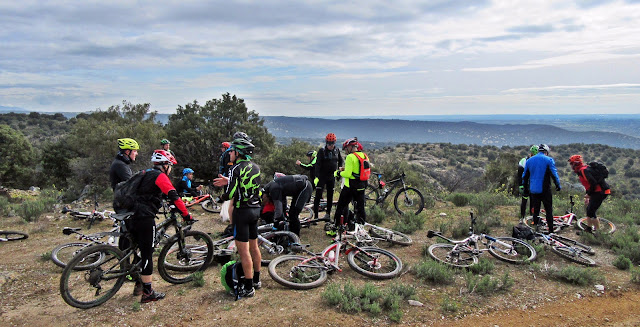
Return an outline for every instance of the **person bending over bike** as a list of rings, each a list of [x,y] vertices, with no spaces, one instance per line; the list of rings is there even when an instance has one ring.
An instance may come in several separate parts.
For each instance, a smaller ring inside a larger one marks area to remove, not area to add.
[[[230,160],[234,164],[228,178],[220,174],[214,181],[214,186],[222,186],[227,185],[225,192],[218,200],[218,202],[231,200],[233,207],[231,222],[234,227],[234,237],[244,273],[244,277],[240,282],[241,287],[238,293],[239,297],[251,297],[255,295],[255,290],[261,287],[260,277],[261,255],[257,242],[258,232],[258,222],[260,214],[260,169],[258,165],[250,161],[255,145],[243,138],[238,138],[231,143]]]
[[[274,217],[274,221],[284,220],[284,209],[286,205],[286,197],[291,195],[292,199],[288,214],[289,217],[290,231],[299,236],[301,227],[299,215],[307,202],[309,201],[313,191],[313,186],[306,175],[290,175],[288,176],[278,177],[264,186],[264,193],[269,201],[273,203],[275,208]]]
[[[587,220],[587,231],[593,232],[600,228],[600,222],[595,212],[598,210],[602,203],[611,192],[608,184],[603,181],[600,184],[595,177],[592,168],[585,164],[581,155],[574,155],[568,160],[573,170],[578,176],[581,183],[585,188],[586,192],[584,199],[587,206],[586,210]]]
[[[526,161],[522,181],[523,185],[530,190],[531,198],[531,204],[533,207],[533,220],[537,227],[539,223],[539,215],[542,201],[544,205],[548,227],[548,231],[553,231],[553,215],[551,185],[551,177],[556,185],[556,191],[561,191],[561,186],[554,159],[548,156],[550,149],[546,144],[539,145],[539,153]]]
[[[325,138],[325,147],[319,149],[317,153],[314,176],[314,182],[316,190],[313,209],[315,217],[318,217],[319,206],[322,195],[323,189],[326,189],[327,195],[327,208],[325,216],[322,218],[329,219],[333,203],[333,196],[335,184],[335,179],[334,174],[338,169],[338,168],[343,166],[343,160],[339,150],[335,147],[336,137],[335,133],[328,133]]]
[[[308,171],[309,180],[312,181],[315,179],[315,166],[317,159],[317,151],[312,150],[307,152],[307,157],[309,162],[306,164],[302,163],[300,160],[296,160],[296,165],[297,165]]]
[[[365,204],[365,196],[364,192],[367,185],[367,181],[361,181],[359,176],[360,170],[360,161],[354,153],[358,153],[362,157],[366,156],[359,150],[363,146],[358,142],[357,138],[349,138],[343,144],[343,149],[347,154],[345,161],[345,167],[340,167],[339,176],[344,177],[344,186],[341,191],[334,216],[334,223],[336,228],[340,223],[340,216],[344,214],[345,210],[352,201],[355,201],[355,216],[359,223],[363,223],[366,221]],[[331,230],[326,233],[332,236],[336,235],[336,230]],[[355,222],[346,222],[351,226]]]
[[[134,239],[138,244],[140,252],[141,267],[142,295],[140,304],[163,299],[166,295],[152,289],[153,255],[153,248],[155,229],[155,217],[162,205],[162,196],[167,196],[181,214],[186,223],[194,221],[168,177],[173,165],[177,164],[176,159],[168,152],[164,150],[155,150],[151,158],[154,168],[146,170],[137,191],[137,201],[132,219],[127,222],[127,226],[130,230]],[[135,292],[134,287],[134,295],[140,295]]]
[[[199,196],[201,191],[203,187],[202,184],[196,187],[192,187],[192,182],[194,175],[194,170],[190,168],[183,168],[183,176],[177,188],[179,195],[189,197],[194,197]]]
[[[526,214],[526,208],[530,193],[528,187],[526,190],[522,183],[522,179],[518,177],[519,189],[519,194],[522,196],[520,210],[521,215],[521,219],[524,219]],[[538,153],[538,146],[533,144],[530,148],[530,154],[526,157],[522,158],[519,162],[518,167],[518,172],[517,176],[522,176],[524,172],[524,168],[527,160],[534,156]],[[531,200],[529,201],[530,207],[530,212],[532,212]]]

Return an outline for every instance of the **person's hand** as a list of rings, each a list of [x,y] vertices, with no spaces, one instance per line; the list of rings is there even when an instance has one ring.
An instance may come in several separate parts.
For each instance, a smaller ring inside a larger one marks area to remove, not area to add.
[[[219,197],[217,197],[213,200],[217,203],[221,203],[225,202]]]
[[[343,167],[339,167],[340,172],[341,171],[344,171],[345,168]]]
[[[314,186],[317,186],[319,181],[319,179],[320,178],[316,177],[313,182]]]
[[[198,191],[202,190],[203,186],[204,185],[200,185],[196,188]]]
[[[229,178],[219,174],[217,179],[216,177],[213,181],[214,186],[219,186],[217,187],[225,186],[229,184]]]
[[[561,189],[560,185],[556,185],[556,191],[560,191]]]
[[[590,201],[590,197],[589,195],[585,195],[584,200],[584,204],[587,205],[588,205]]]
[[[295,164],[298,165],[302,164],[301,163],[301,161],[300,160],[296,160]]]
[[[183,220],[187,223],[191,223],[195,222],[195,221],[190,214],[185,215],[187,216],[183,216]]]
[[[520,195],[524,195],[524,186],[522,185],[520,186],[519,187],[519,193]]]

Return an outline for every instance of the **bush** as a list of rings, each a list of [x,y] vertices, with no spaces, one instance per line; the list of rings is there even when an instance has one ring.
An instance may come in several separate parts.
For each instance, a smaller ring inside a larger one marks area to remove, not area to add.
[[[422,262],[416,266],[415,270],[417,277],[429,282],[437,284],[449,284],[453,283],[455,271],[451,267],[432,260]]]
[[[394,225],[394,230],[407,234],[411,234],[416,231],[422,229],[425,221],[425,219],[423,215],[406,214],[401,216],[400,220]]]
[[[194,286],[198,287],[202,287],[205,285],[204,272],[202,271],[198,271],[194,273],[193,274],[193,282]]]
[[[632,263],[630,259],[625,256],[626,255],[621,254],[613,261],[613,265],[617,268],[621,270],[628,270],[632,265]]]
[[[455,193],[450,195],[447,199],[447,200],[451,201],[454,205],[458,207],[462,207],[468,205],[470,201],[470,196],[469,194],[459,193]]]
[[[636,284],[640,284],[640,268],[636,267],[631,267],[631,282]]]
[[[585,268],[573,266],[568,266],[558,270],[554,269],[549,272],[552,277],[571,284],[582,286],[591,285],[596,282],[604,280],[603,276],[598,270],[591,268]]]
[[[41,214],[53,210],[53,205],[57,202],[57,198],[58,192],[49,190],[50,191],[43,191],[39,197],[24,200],[17,208],[17,214],[21,217],[28,222],[37,221]]]
[[[445,296],[442,301],[441,304],[441,310],[445,313],[454,313],[458,311],[460,307],[460,304],[454,300],[451,299],[447,296]]]
[[[381,206],[374,206],[370,208],[369,207],[367,214],[367,220],[372,224],[378,224],[382,223],[385,219],[386,215],[384,211]]]
[[[483,296],[489,296],[498,293],[509,291],[514,284],[513,280],[507,272],[500,278],[494,278],[489,275],[485,275],[485,276],[481,278],[477,276],[470,272],[465,275],[465,280],[468,293],[476,293]]]
[[[478,264],[474,265],[471,266],[470,269],[473,273],[478,274],[484,275],[492,273],[495,267],[495,265],[488,259],[484,258],[480,258]]]
[[[0,196],[0,215],[6,216],[11,212],[12,208],[12,207],[8,199],[9,198],[3,197],[5,196]]]

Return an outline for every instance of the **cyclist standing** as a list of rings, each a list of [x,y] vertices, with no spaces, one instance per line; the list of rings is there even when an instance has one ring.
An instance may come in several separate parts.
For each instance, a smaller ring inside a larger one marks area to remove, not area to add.
[[[170,146],[171,142],[167,139],[162,139],[160,143],[161,143],[161,145],[162,149],[166,151],[171,154],[175,159],[175,154],[171,149],[170,151]]]
[[[232,165],[230,162],[229,156],[228,152],[230,151],[230,143],[228,142],[223,142],[222,141],[220,150],[221,150],[220,162],[219,169],[218,173],[223,175],[224,176],[228,176],[228,171]]]
[[[533,207],[533,221],[537,226],[539,223],[539,215],[542,201],[546,214],[546,218],[549,232],[553,232],[553,211],[552,204],[551,181],[552,177],[556,187],[556,191],[561,191],[561,186],[554,159],[549,156],[550,148],[545,144],[541,144],[538,148],[539,153],[526,161],[522,178],[522,182],[525,188],[530,190],[531,198],[531,204]]]
[[[189,197],[194,197],[199,196],[201,191],[203,187],[202,184],[196,187],[192,187],[192,182],[194,175],[194,170],[190,168],[183,168],[183,176],[178,186],[178,191],[179,195]]]
[[[116,185],[121,182],[129,179],[132,175],[132,171],[129,165],[136,160],[137,154],[138,156],[139,144],[134,139],[128,138],[122,138],[117,140],[119,151],[112,163],[110,169],[109,176],[112,188],[112,190],[115,190]],[[114,211],[118,212],[119,211],[114,202]]]
[[[258,231],[257,226],[261,210],[260,199],[260,169],[258,165],[250,161],[255,147],[252,143],[244,138],[237,138],[231,143],[230,160],[234,164],[228,178],[221,174],[214,181],[214,185],[219,186],[227,185],[225,193],[217,201],[231,200],[233,207],[231,219],[235,241],[245,277],[240,280],[241,289],[238,293],[239,297],[253,297],[256,289],[261,288],[260,275],[261,254],[257,242]]]
[[[306,153],[309,162],[306,164],[302,163],[300,160],[296,160],[296,165],[297,165],[308,171],[309,171],[308,176],[310,181],[313,181],[315,178],[315,166],[317,159],[317,151],[311,150]]]
[[[327,195],[327,208],[326,213],[323,219],[329,219],[333,203],[333,196],[335,184],[335,179],[334,175],[338,168],[343,166],[344,163],[339,150],[335,147],[336,137],[335,133],[328,133],[325,138],[325,147],[319,149],[317,153],[314,176],[314,182],[316,190],[313,209],[315,217],[318,217],[319,206],[322,195],[323,189],[326,189]]]
[[[299,236],[301,225],[299,219],[299,215],[305,205],[309,200],[313,191],[313,187],[306,175],[290,175],[276,178],[264,186],[264,193],[267,197],[269,201],[273,203],[275,208],[274,217],[274,221],[283,220],[284,216],[284,208],[286,205],[286,197],[291,196],[292,200],[288,213],[291,233],[292,232]]]
[[[600,227],[600,222],[595,212],[598,210],[602,203],[611,192],[611,191],[606,182],[598,183],[591,168],[583,162],[583,159],[581,155],[574,155],[568,160],[573,170],[578,176],[581,183],[585,188],[586,192],[585,198],[587,221],[587,231],[594,232]]]
[[[538,153],[538,146],[533,144],[530,148],[530,153],[527,157],[523,158],[519,161],[518,168],[517,176],[518,176],[517,180],[519,184],[519,193],[522,197],[520,209],[521,219],[524,219],[526,212],[526,208],[527,204],[530,194],[529,189],[525,189],[524,185],[523,185],[521,176],[523,175],[524,171],[525,164],[527,160]],[[530,201],[530,213],[532,208]]]

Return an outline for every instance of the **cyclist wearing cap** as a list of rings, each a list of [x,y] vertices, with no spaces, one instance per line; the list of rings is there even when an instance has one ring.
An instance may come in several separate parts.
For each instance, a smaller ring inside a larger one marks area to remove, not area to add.
[[[233,209],[230,220],[233,225],[235,242],[242,265],[245,277],[240,280],[241,288],[238,293],[239,297],[253,297],[256,289],[261,287],[260,276],[261,255],[257,241],[258,231],[257,226],[261,210],[260,197],[260,169],[258,165],[250,161],[255,146],[245,138],[237,138],[231,143],[230,160],[234,164],[228,178],[221,174],[214,181],[214,185],[219,186],[227,185],[225,192],[217,201],[232,200]]]
[[[588,231],[593,232],[600,228],[600,222],[595,212],[598,210],[602,203],[611,192],[611,191],[606,182],[598,183],[595,177],[591,167],[584,163],[581,155],[574,155],[570,157],[569,162],[573,171],[577,174],[581,183],[585,188],[586,192],[585,199],[586,210]]]
[[[199,196],[200,192],[203,187],[202,184],[196,187],[192,187],[192,182],[194,175],[194,170],[190,168],[183,168],[183,176],[177,188],[179,195],[183,196],[192,197]]]
[[[171,142],[167,139],[162,139],[160,143],[161,143],[161,145],[162,149],[170,153],[175,159],[175,154],[171,149],[170,151],[170,146]]]
[[[327,208],[325,216],[322,218],[329,219],[333,203],[333,196],[335,184],[335,179],[334,174],[344,163],[339,150],[335,147],[336,139],[336,135],[333,133],[328,133],[325,138],[325,147],[321,148],[317,151],[316,161],[314,175],[314,182],[316,190],[313,209],[315,217],[318,217],[319,206],[322,195],[323,189],[326,189],[327,195]]]
[[[526,161],[522,178],[522,182],[525,188],[530,190],[531,198],[531,204],[533,207],[533,219],[535,224],[539,225],[539,215],[542,201],[545,209],[547,224],[550,232],[553,232],[553,211],[552,204],[551,181],[552,177],[556,187],[556,191],[561,191],[561,186],[554,159],[549,156],[550,148],[545,144],[541,144],[538,148],[539,153]]]
[[[313,191],[313,186],[306,175],[290,175],[276,178],[264,186],[264,194],[269,202],[274,203],[274,221],[284,220],[284,208],[286,205],[286,197],[291,196],[292,198],[288,213],[291,233],[292,232],[299,236],[301,227],[299,219],[299,215],[305,205],[309,200]]]
[[[524,219],[526,212],[526,207],[530,194],[529,190],[525,188],[522,182],[522,178],[517,178],[519,190],[519,194],[522,196],[521,205],[520,210],[521,208],[521,219]],[[538,153],[538,146],[533,144],[530,148],[530,154],[526,157],[522,158],[519,162],[517,176],[522,176],[524,172],[524,167],[527,160]],[[531,201],[530,203],[530,213],[532,210]]]
[[[306,155],[309,161],[307,164],[302,163],[300,160],[296,160],[296,164],[309,172],[308,175],[310,181],[313,181],[315,178],[315,166],[317,159],[317,151],[311,150],[306,153]]]

